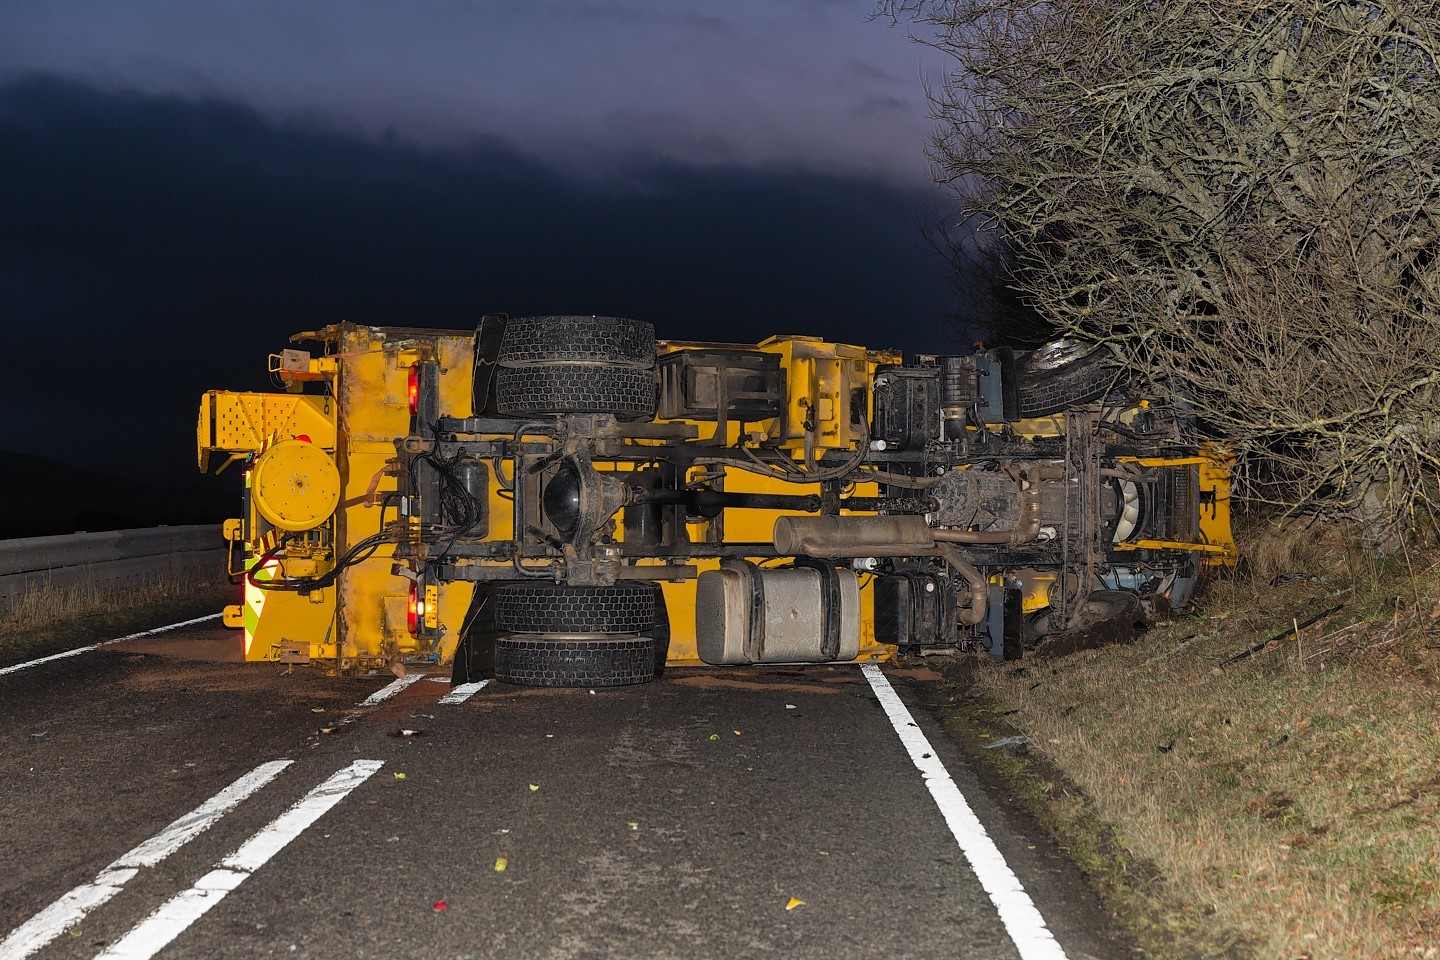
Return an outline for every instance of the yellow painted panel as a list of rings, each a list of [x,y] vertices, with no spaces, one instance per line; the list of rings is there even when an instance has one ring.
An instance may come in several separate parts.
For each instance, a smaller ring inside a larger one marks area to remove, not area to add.
[[[201,472],[206,472],[212,454],[244,454],[258,452],[270,437],[283,440],[307,435],[313,444],[332,450],[335,444],[334,401],[328,396],[311,395],[209,391],[202,397],[197,432],[197,447]]]

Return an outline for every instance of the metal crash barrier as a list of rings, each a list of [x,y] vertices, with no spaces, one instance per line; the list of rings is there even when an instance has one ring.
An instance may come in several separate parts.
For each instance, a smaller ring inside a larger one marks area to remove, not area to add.
[[[138,586],[158,576],[202,574],[211,575],[225,567],[226,546],[219,523],[201,525],[149,528],[4,540],[0,540],[0,604],[22,598],[29,590],[44,588],[74,588],[121,589]]]

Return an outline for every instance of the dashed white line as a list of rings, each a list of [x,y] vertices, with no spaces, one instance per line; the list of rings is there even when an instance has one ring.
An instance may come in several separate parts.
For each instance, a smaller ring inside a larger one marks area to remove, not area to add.
[[[1,676],[49,662],[82,654],[99,648],[126,641],[153,635],[219,618],[223,614],[217,613],[185,621],[167,625],[88,645],[5,667],[0,669]]]
[[[108,901],[143,868],[155,866],[273,779],[293,761],[280,760],[263,764],[238,779],[191,812],[183,816],[106,867],[92,882],[76,887],[10,933],[0,944],[0,960],[21,960],[39,950],[78,923],[92,910]]]
[[[457,685],[439,699],[438,704],[448,705],[459,704],[464,702],[488,684],[488,680],[475,681]]]
[[[307,828],[383,766],[383,761],[359,760],[332,776],[259,831],[190,888],[178,894],[97,956],[97,960],[148,960],[170,943]]]
[[[913,762],[920,772],[952,834],[995,907],[1006,930],[1023,960],[1067,960],[1065,952],[1046,925],[1043,917],[978,819],[910,713],[877,664],[864,664],[862,670]]]
[[[424,677],[424,673],[411,673],[392,682],[369,696],[364,700],[360,702],[359,706],[364,707],[376,706],[393,697],[411,685]]]

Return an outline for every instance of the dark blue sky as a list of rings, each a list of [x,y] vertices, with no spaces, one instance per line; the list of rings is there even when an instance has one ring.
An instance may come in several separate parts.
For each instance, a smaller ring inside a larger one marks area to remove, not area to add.
[[[943,317],[951,302],[943,264],[924,244],[915,223],[947,202],[925,179],[924,49],[866,17],[869,4],[801,2],[711,4],[250,2],[4,2],[0,14],[0,313],[12,362],[0,385],[0,447],[176,484],[192,478],[194,408],[204,388],[265,389],[264,361],[292,332],[339,320],[467,327],[486,311],[608,313],[652,319],[663,337],[743,340],[789,331],[911,351],[948,349]]]

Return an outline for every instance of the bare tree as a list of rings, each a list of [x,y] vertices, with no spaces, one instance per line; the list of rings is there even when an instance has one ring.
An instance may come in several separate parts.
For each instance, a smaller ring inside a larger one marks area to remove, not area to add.
[[[881,11],[917,22],[917,36],[954,56],[957,68],[930,94],[940,125],[931,154],[938,178],[954,183],[968,214],[989,218],[1013,243],[1027,297],[1060,330],[1107,344],[1133,371],[1187,393],[1199,416],[1240,453],[1242,489],[1252,499],[1365,517],[1383,542],[1410,525],[1440,472],[1440,82],[1440,4],[1431,0],[1133,0],[1058,0],[1026,6],[1009,0],[884,0]]]

